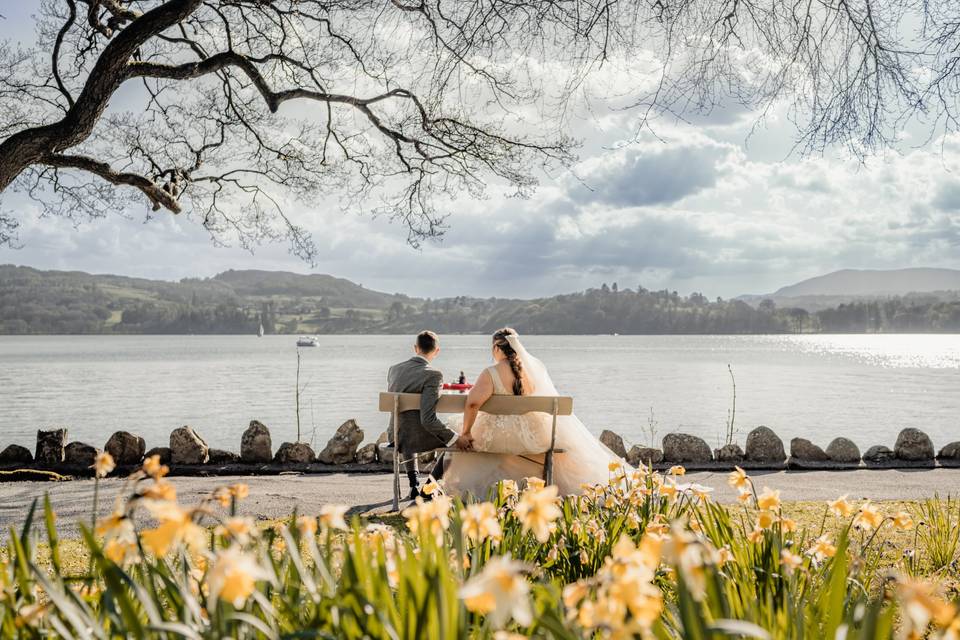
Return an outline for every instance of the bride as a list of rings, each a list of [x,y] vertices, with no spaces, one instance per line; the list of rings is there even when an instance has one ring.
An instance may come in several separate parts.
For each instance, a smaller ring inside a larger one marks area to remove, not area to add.
[[[468,396],[462,420],[462,434],[472,438],[474,450],[485,454],[452,455],[449,465],[444,471],[442,484],[448,493],[483,497],[499,480],[510,479],[518,481],[531,476],[542,477],[544,454],[551,441],[552,416],[544,413],[529,413],[522,415],[494,415],[481,412],[480,407],[493,395],[559,396],[544,364],[527,352],[513,328],[503,328],[492,335],[492,353],[495,364],[482,372]],[[570,415],[557,418],[556,447],[565,451],[555,454],[553,480],[562,495],[581,494],[583,484],[607,483],[609,477],[609,462],[623,461],[592,435],[576,416]]]

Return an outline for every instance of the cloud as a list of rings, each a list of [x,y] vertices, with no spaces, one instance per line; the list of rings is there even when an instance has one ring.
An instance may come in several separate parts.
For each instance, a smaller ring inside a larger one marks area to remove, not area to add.
[[[631,207],[670,204],[714,186],[723,173],[723,165],[731,158],[732,147],[701,139],[698,144],[682,143],[657,147],[650,143],[630,146],[596,156],[581,164],[575,171],[581,183],[570,182],[569,197],[580,203],[602,203],[620,207]]]
[[[960,181],[953,180],[943,182],[937,190],[931,202],[932,206],[942,211],[960,211]]]

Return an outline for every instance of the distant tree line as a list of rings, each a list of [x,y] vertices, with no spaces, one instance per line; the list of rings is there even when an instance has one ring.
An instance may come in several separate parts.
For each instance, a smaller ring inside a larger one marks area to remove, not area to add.
[[[675,291],[622,288],[615,283],[581,292],[533,300],[457,297],[435,300],[377,293],[340,280],[321,281],[322,293],[312,285],[308,275],[229,272],[211,280],[190,279],[175,283],[37,270],[0,266],[0,334],[255,334],[262,325],[265,333],[411,333],[426,327],[445,333],[489,332],[508,323],[524,333],[557,334],[702,334],[809,333],[960,332],[960,299],[914,294],[901,298],[845,303],[811,313],[800,307],[778,307],[773,300],[763,300],[754,307],[741,300],[709,299],[699,291],[683,297]]]

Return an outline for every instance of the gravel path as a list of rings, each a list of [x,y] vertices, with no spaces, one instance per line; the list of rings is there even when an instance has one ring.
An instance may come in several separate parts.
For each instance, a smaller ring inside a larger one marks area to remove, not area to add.
[[[223,477],[176,477],[171,480],[176,485],[181,503],[189,505],[219,486],[240,482],[249,485],[250,495],[243,505],[243,511],[263,519],[283,518],[295,509],[302,513],[315,514],[323,504],[345,504],[351,506],[353,512],[381,512],[389,510],[391,497],[391,476],[387,474],[325,474],[320,475],[243,476]],[[908,470],[860,470],[846,471],[789,471],[755,472],[751,474],[757,486],[782,490],[784,500],[828,500],[847,493],[851,499],[904,500],[931,497],[936,491],[943,495],[960,493],[960,469]],[[73,523],[89,518],[94,486],[93,480],[77,480],[63,483],[37,482],[0,483],[0,526],[4,530],[22,523],[33,500],[49,493],[64,535],[77,531]],[[719,501],[732,501],[736,495],[726,484],[726,473],[697,472],[688,474],[684,479],[716,488],[714,495]],[[108,510],[125,484],[120,478],[101,481],[101,512]]]

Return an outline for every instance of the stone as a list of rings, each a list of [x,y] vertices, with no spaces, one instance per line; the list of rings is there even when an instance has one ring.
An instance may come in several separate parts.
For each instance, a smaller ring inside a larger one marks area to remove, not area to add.
[[[823,449],[804,438],[793,438],[790,442],[790,457],[798,460],[824,462],[831,459]]]
[[[138,465],[143,461],[145,450],[145,441],[142,437],[134,435],[125,431],[118,431],[111,435],[104,448],[105,451],[111,455],[117,465]]]
[[[861,458],[860,450],[855,443],[848,439],[843,437],[837,437],[830,442],[827,447],[826,453],[831,461],[843,463],[859,463]]]
[[[387,444],[382,444],[377,447],[378,460],[383,463],[393,464],[395,448],[390,446]]]
[[[831,461],[847,463],[859,462],[861,458],[860,450],[856,444],[850,439],[843,437],[835,437],[828,445],[825,451]]]
[[[782,463],[786,458],[782,440],[770,428],[761,425],[753,430],[747,435],[745,449],[745,460],[755,462]]]
[[[437,456],[436,451],[431,450],[431,451],[420,452],[417,456],[419,465],[428,465],[432,463],[436,460]]]
[[[11,444],[4,449],[0,454],[0,465],[21,464],[29,464],[33,462],[33,454],[25,447],[15,444]]]
[[[627,452],[622,437],[614,432],[607,430],[603,430],[599,438],[602,443],[616,455],[622,458],[626,458]]]
[[[209,456],[209,448],[206,442],[189,426],[183,426],[173,431],[170,436],[171,464],[195,465],[207,463]]]
[[[377,452],[377,443],[369,443],[357,450],[356,462],[360,464],[371,464],[376,462],[378,457]]]
[[[960,441],[949,443],[942,448],[936,458],[943,460],[960,461]],[[0,454],[0,459],[2,459],[2,454]]]
[[[905,428],[899,433],[894,449],[894,454],[897,459],[908,461],[929,461],[934,459],[934,447],[928,435],[918,429],[912,428]]]
[[[239,462],[241,459],[240,455],[229,451],[217,449],[209,449],[208,456],[208,464],[230,464]]]
[[[281,464],[304,464],[313,463],[316,458],[313,450],[307,443],[299,442],[294,443],[284,442],[280,446],[275,455],[274,462]]]
[[[254,463],[265,463],[270,462],[273,458],[271,433],[268,428],[262,423],[256,420],[252,420],[249,424],[248,428],[244,431],[241,438],[240,453],[240,459],[245,462]]]
[[[63,464],[71,466],[88,468],[93,466],[96,460],[97,455],[101,452],[98,448],[88,444],[80,442],[70,442],[64,449],[64,457]]]
[[[715,450],[714,455],[715,459],[719,462],[727,462],[736,463],[741,462],[744,458],[744,453],[741,447],[735,443],[731,443],[723,446]]]
[[[355,460],[358,447],[364,438],[364,433],[355,420],[351,419],[342,424],[317,457],[320,462],[326,464],[347,464]]]
[[[160,462],[162,464],[169,464],[171,461],[171,449],[168,447],[155,447],[144,453],[144,459],[149,458],[155,455],[159,456]]]
[[[648,466],[662,462],[663,458],[663,453],[659,448],[646,447],[634,445],[627,454],[626,457],[628,464],[635,467],[642,463]]]
[[[703,439],[693,435],[680,433],[669,433],[663,439],[663,461],[674,463],[692,462],[697,463],[712,462],[712,453],[709,446]]]
[[[387,431],[385,429],[377,439],[375,443],[378,447],[382,444],[388,443],[390,441],[390,437]]]
[[[36,463],[43,465],[53,465],[62,463],[64,459],[67,431],[64,427],[60,429],[46,430],[38,430],[37,437],[35,459]]]
[[[863,454],[862,458],[865,462],[876,463],[888,462],[893,460],[895,456],[894,452],[888,447],[881,445],[876,445],[871,447]]]

